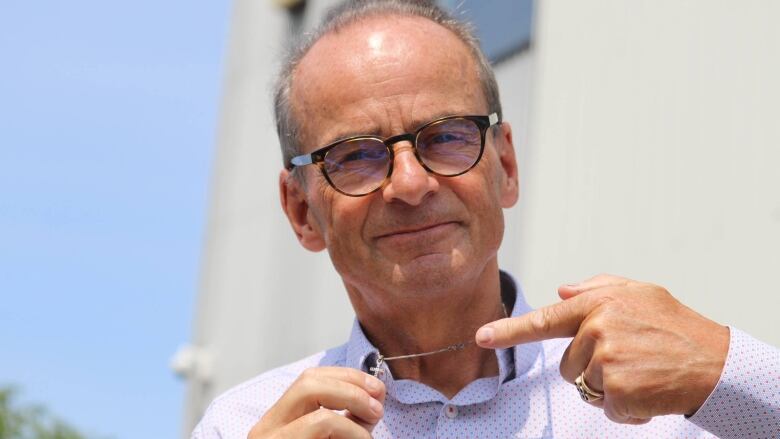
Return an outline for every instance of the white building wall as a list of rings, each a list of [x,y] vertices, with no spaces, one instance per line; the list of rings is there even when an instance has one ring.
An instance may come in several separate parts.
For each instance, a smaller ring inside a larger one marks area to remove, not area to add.
[[[556,301],[556,285],[606,271],[662,284],[690,307],[721,322],[733,324],[775,345],[780,345],[780,327],[777,323],[780,293],[776,280],[780,267],[780,78],[780,3],[771,0],[729,1],[539,1],[536,25],[535,65],[529,146],[521,155],[525,171],[518,268],[534,306]]]

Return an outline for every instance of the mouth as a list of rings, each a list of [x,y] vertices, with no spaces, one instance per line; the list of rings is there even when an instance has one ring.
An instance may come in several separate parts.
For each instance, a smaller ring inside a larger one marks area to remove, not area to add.
[[[411,240],[423,239],[427,237],[432,237],[441,234],[446,234],[452,231],[459,224],[454,221],[448,221],[429,225],[410,227],[401,229],[388,233],[377,236],[376,240],[400,240],[404,241]]]

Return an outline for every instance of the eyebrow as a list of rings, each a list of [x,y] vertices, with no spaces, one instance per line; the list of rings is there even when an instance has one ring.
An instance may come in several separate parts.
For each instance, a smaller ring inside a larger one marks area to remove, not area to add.
[[[321,147],[335,143],[339,142],[339,141],[354,137],[363,136],[382,137],[381,131],[376,125],[372,129],[359,131],[355,130],[348,130],[338,131],[336,135],[326,137],[332,140],[327,140]]]
[[[375,126],[368,130],[363,130],[359,131],[353,130],[346,130],[337,132],[337,134],[333,136],[328,136],[328,140],[319,147],[324,147],[352,137],[367,136],[383,138],[391,137],[403,133],[395,133],[385,137],[377,126]],[[458,116],[473,115],[469,113],[446,111],[434,113],[434,114],[423,119],[418,118],[412,119],[412,129],[407,133],[413,133],[422,126],[430,122],[449,116]]]
[[[413,132],[418,129],[422,126],[428,123],[445,117],[454,116],[465,116],[470,115],[473,113],[465,112],[441,111],[434,114],[423,119],[413,119],[412,124],[413,128],[411,132]]]

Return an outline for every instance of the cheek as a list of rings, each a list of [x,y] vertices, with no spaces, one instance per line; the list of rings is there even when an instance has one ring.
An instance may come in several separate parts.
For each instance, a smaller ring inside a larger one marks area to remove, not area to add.
[[[474,213],[476,239],[489,248],[497,248],[502,240],[504,228],[504,216],[500,201],[501,176],[496,162],[495,150],[490,155],[486,150],[486,156],[474,170],[476,178],[471,182],[469,193],[471,198],[468,203],[469,210]]]
[[[307,200],[309,207],[308,216],[310,224],[317,228],[317,232],[321,235],[329,247],[330,236],[332,236],[332,221],[329,220],[333,217],[332,206],[332,198],[328,193],[327,189],[322,186],[321,182],[313,178],[307,180],[310,187],[309,196]]]
[[[486,240],[492,243],[503,235],[504,223],[503,210],[499,202],[497,194],[491,185],[485,189],[490,192],[483,197],[479,197],[477,202],[474,206],[474,211],[478,212],[479,224],[481,238]]]
[[[350,255],[360,253],[363,246],[362,232],[366,215],[366,202],[361,198],[347,197],[328,189],[326,196],[328,230],[326,238],[326,244],[331,255]]]
[[[360,277],[360,273],[368,269],[369,261],[373,260],[370,249],[363,237],[363,231],[367,210],[357,200],[347,197],[337,195],[330,206],[329,215],[328,232],[326,242],[326,246],[331,262],[336,270],[343,279],[353,281]]]

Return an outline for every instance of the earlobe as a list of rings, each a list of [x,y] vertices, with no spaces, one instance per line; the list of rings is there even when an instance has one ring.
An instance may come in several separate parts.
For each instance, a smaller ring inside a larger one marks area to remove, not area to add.
[[[519,197],[519,184],[518,167],[513,142],[511,125],[507,122],[503,122],[499,127],[499,131],[496,135],[495,140],[497,143],[499,157],[502,169],[501,194],[501,204],[503,208],[509,208],[515,205]]]
[[[283,210],[288,219],[293,230],[302,246],[308,250],[314,252],[322,251],[326,247],[324,239],[315,224],[312,223],[309,213],[309,205],[302,184],[285,169],[280,172],[279,179],[279,183],[280,199]]]

